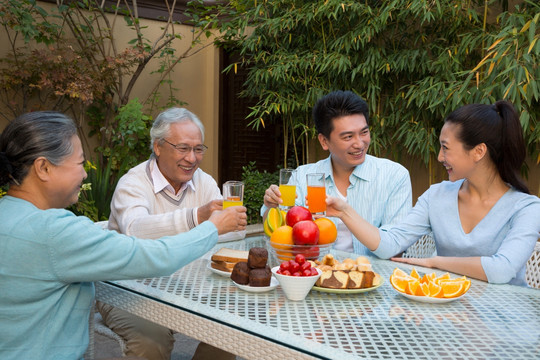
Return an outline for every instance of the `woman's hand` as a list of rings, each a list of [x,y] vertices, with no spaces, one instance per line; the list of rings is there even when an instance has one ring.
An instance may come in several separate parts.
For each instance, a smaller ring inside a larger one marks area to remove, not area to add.
[[[409,258],[397,257],[395,258],[391,258],[390,260],[397,262],[410,264],[413,265],[424,266],[422,267],[432,268],[433,266],[432,262],[432,258]]]
[[[247,209],[243,206],[233,206],[221,211],[214,211],[209,219],[216,226],[219,235],[233,231],[245,230],[247,225],[247,215],[246,213]]]
[[[326,211],[326,216],[341,218],[343,217],[345,210],[350,206],[343,200],[338,198],[332,197],[327,196],[326,201],[327,206]]]

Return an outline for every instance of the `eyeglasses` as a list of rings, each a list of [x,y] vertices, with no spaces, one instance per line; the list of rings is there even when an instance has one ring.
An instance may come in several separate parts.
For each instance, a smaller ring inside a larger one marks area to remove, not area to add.
[[[201,155],[205,153],[208,148],[206,145],[200,144],[202,145],[197,145],[193,147],[186,144],[176,144],[176,145],[170,142],[165,139],[161,139],[164,141],[169,144],[177,150],[180,154],[185,155],[186,155],[192,151],[197,155]]]

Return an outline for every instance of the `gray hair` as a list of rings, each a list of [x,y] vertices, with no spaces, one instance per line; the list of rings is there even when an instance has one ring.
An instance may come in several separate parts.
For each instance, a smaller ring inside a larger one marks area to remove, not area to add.
[[[9,123],[0,136],[0,186],[13,183],[18,184],[22,183],[34,161],[39,157],[44,157],[54,165],[59,165],[67,157],[73,153],[72,137],[77,134],[77,127],[70,118],[58,112],[48,111],[25,113]]]
[[[204,126],[197,116],[185,108],[178,108],[174,107],[166,110],[159,114],[156,118],[150,131],[151,141],[150,146],[153,152],[153,146],[155,141],[158,141],[163,139],[169,135],[170,127],[172,124],[190,121],[194,123],[199,129],[201,133],[202,141],[204,144]]]

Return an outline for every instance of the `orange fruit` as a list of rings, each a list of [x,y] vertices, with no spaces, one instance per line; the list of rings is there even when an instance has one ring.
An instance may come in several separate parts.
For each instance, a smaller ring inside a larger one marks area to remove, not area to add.
[[[402,277],[408,279],[414,279],[411,276],[399,268],[395,268],[392,274],[394,276]]]
[[[443,291],[443,297],[448,298],[455,297],[459,296],[462,292],[464,284],[461,282],[456,282],[444,281],[446,282],[442,282],[441,286]]]
[[[393,275],[390,278],[390,282],[395,289],[400,292],[405,292],[406,290],[407,285],[410,279],[409,278]]]
[[[428,283],[432,281],[436,276],[435,272],[430,274],[424,274],[420,281],[422,283]]]
[[[461,284],[462,288],[460,292],[455,295],[454,296],[454,297],[459,296],[467,292],[470,287],[471,283],[470,280],[465,279],[464,281],[463,277],[461,278],[452,279],[448,280],[444,280],[440,282],[441,286],[446,285],[451,286],[449,285],[457,286]]]
[[[429,285],[429,289],[430,297],[441,298],[443,297],[443,292],[442,287],[433,282],[430,282]]]
[[[415,294],[420,283],[417,279],[413,279],[408,281],[406,286],[405,289],[405,293],[412,295],[416,295]]]
[[[420,276],[415,268],[413,268],[410,274],[410,276],[416,279],[420,280]]]
[[[421,296],[429,296],[430,294],[429,286],[428,283],[419,283],[419,286],[417,287],[414,295]]]
[[[292,250],[294,244],[292,234],[292,227],[286,225],[279,227],[271,234],[270,240],[272,246],[276,251],[277,257],[281,260],[287,260],[292,258],[292,253],[288,252]],[[277,251],[279,250],[288,250],[286,251]]]
[[[462,291],[462,294],[465,294],[469,289],[471,285],[471,281],[466,279],[465,282],[464,287]]]
[[[326,244],[333,243],[337,238],[337,229],[334,223],[330,219],[326,218],[319,218],[314,220],[319,229],[319,244]]]
[[[437,284],[438,284],[442,281],[451,279],[450,278],[450,274],[448,273],[446,273],[442,275],[438,277],[436,277],[433,281]]]

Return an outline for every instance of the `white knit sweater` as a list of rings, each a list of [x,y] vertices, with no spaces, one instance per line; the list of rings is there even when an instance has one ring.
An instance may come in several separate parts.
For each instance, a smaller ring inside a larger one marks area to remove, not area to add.
[[[213,178],[200,169],[196,170],[192,179],[193,188],[189,186],[186,187],[178,200],[171,197],[163,191],[155,193],[151,173],[151,167],[156,165],[155,160],[152,158],[131,169],[120,179],[114,193],[111,203],[111,213],[108,224],[109,229],[141,238],[155,239],[164,236],[173,235],[188,231],[198,225],[197,216],[197,208],[213,200],[222,198],[220,190]]]

